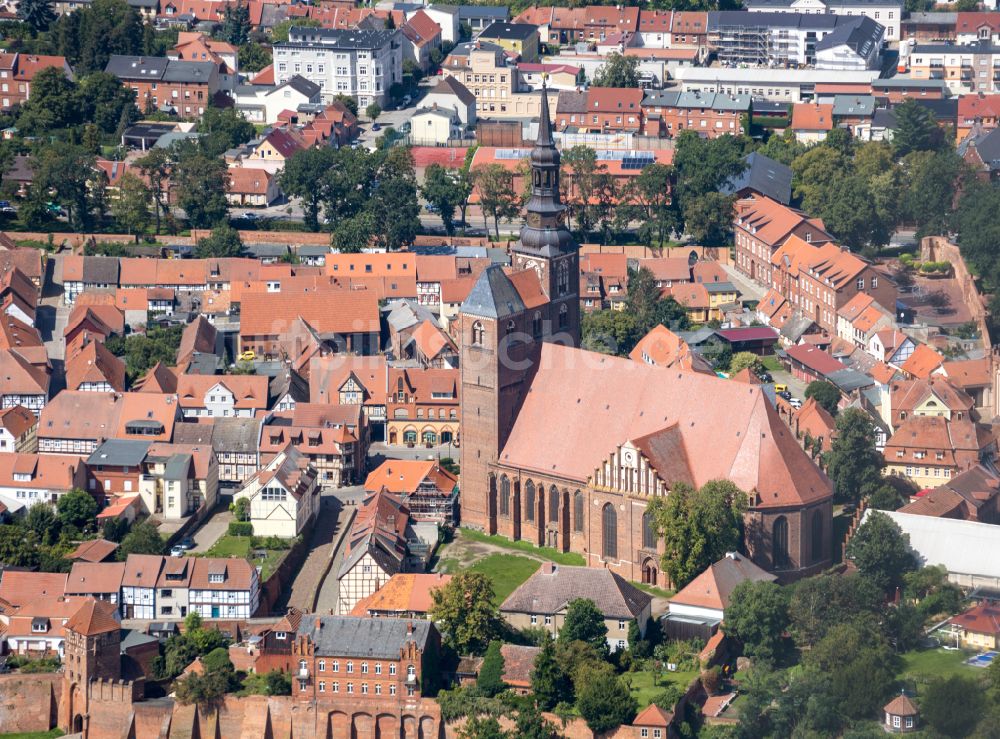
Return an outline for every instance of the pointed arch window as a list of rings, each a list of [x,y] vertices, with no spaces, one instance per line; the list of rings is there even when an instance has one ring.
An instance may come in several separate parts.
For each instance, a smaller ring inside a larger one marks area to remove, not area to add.
[[[574,512],[573,516],[574,520],[574,530],[581,533],[584,529],[584,494],[578,490],[574,494]]]
[[[783,568],[789,566],[789,554],[788,545],[789,531],[787,519],[782,515],[775,520],[772,531],[772,547],[774,566],[777,568]]]
[[[540,311],[536,311],[533,316],[532,323],[532,332],[534,337],[539,338],[542,333],[542,317]]]
[[[525,488],[525,520],[532,522],[535,520],[535,484],[531,481],[527,481]]]
[[[569,291],[569,265],[567,261],[562,261],[557,268],[557,293],[560,295],[566,295]]]
[[[612,559],[617,558],[617,512],[612,504],[606,503],[602,510],[602,556],[606,559]]]
[[[649,549],[656,549],[657,545],[657,535],[652,514],[647,511],[642,515],[643,547]]]
[[[564,304],[560,306],[559,313],[558,323],[560,329],[566,329],[568,326],[568,307]]]
[[[511,490],[509,478],[505,475],[503,475],[500,484],[500,515],[505,516],[510,516],[510,494]]]
[[[555,486],[551,486],[549,491],[548,516],[550,522],[559,522],[560,495],[558,490]]]

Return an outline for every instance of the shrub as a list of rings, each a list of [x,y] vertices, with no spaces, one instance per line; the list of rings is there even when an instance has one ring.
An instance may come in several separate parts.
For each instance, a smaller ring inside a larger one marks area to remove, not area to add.
[[[229,523],[228,530],[228,535],[238,537],[249,537],[253,536],[253,525],[249,522],[234,521]]]

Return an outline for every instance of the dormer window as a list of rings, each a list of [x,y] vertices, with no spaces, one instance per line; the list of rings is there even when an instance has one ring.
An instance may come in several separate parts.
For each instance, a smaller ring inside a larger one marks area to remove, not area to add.
[[[275,639],[278,640],[283,640],[281,641],[287,640],[287,632],[281,631],[276,631],[275,634]]]
[[[210,573],[208,577],[209,583],[220,584],[224,582],[224,575],[221,573]]]

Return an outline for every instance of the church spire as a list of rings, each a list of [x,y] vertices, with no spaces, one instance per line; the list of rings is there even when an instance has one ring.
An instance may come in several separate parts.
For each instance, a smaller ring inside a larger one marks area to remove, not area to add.
[[[554,147],[551,131],[550,115],[548,103],[547,87],[545,77],[543,76],[541,100],[541,106],[538,135],[536,141],[536,148],[541,147]]]

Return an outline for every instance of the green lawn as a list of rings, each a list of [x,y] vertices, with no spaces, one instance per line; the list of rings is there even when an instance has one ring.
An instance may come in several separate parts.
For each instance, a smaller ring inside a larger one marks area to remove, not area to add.
[[[898,678],[918,682],[926,682],[937,677],[946,677],[957,674],[972,675],[978,675],[983,673],[983,669],[972,667],[963,662],[971,655],[961,650],[945,650],[941,648],[923,650],[914,650],[901,655],[902,665]]]
[[[460,534],[463,538],[473,541],[491,544],[502,548],[526,552],[540,558],[571,566],[583,566],[587,563],[581,555],[571,552],[561,552],[553,548],[536,546],[526,541],[512,541],[500,536],[487,535],[479,531],[462,528]]]
[[[769,372],[773,373],[779,371],[784,371],[784,368],[776,356],[772,355],[760,357],[761,363]]]
[[[631,693],[638,702],[640,710],[648,706],[657,695],[669,684],[677,684],[683,691],[699,673],[694,671],[663,672],[655,685],[653,684],[654,676],[650,671],[627,672],[623,677],[631,681]]]
[[[466,570],[485,574],[492,580],[497,604],[502,603],[516,588],[530,577],[541,565],[539,561],[518,555],[494,553],[478,561]],[[457,560],[447,558],[440,561],[437,568],[439,572],[454,574],[461,570]]]
[[[669,598],[675,595],[675,591],[663,589],[658,587],[643,583],[635,582],[630,583],[637,588],[655,597]]]
[[[247,559],[256,566],[261,566],[261,580],[267,580],[287,554],[289,549],[271,550],[266,550],[266,555],[263,559],[251,557],[251,539],[247,537],[239,537],[224,535],[218,539],[215,543],[203,556],[210,557],[230,557],[235,556]]]
[[[64,732],[57,728],[44,732],[10,733],[6,733],[0,734],[0,739],[52,739],[64,736]]]

